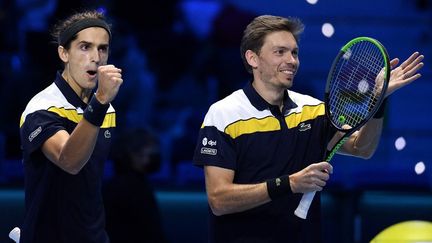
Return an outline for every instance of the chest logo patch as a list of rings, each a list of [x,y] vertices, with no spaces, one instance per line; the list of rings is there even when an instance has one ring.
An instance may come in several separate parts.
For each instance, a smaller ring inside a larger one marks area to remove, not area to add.
[[[108,139],[111,138],[111,134],[109,130],[106,130],[104,133],[104,137]]]
[[[311,129],[311,124],[306,124],[303,122],[304,123],[300,123],[299,126],[299,131],[302,132],[306,131],[310,129]]]

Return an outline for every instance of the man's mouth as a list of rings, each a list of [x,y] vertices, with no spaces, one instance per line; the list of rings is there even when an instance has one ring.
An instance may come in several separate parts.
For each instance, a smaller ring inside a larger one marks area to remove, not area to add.
[[[294,71],[290,70],[281,70],[282,73],[289,75],[293,75],[294,73]]]
[[[290,78],[293,78],[295,76],[296,72],[296,70],[291,68],[285,68],[283,69],[282,69],[279,71]]]
[[[87,73],[92,77],[96,76],[97,72],[98,71],[88,70]]]

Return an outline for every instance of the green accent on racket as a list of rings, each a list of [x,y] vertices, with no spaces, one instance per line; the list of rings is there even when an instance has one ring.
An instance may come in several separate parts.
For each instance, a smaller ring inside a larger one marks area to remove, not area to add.
[[[338,121],[342,124],[344,124],[346,120],[345,116],[341,115],[338,117]]]

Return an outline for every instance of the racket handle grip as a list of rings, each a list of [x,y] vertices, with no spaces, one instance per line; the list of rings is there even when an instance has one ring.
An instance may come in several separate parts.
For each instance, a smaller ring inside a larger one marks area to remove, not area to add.
[[[9,238],[13,240],[14,242],[18,243],[20,240],[20,228],[16,227],[12,229],[9,234]]]
[[[307,192],[309,193],[304,193],[298,206],[294,213],[295,215],[299,217],[299,218],[306,219],[309,209],[315,195],[315,192]]]

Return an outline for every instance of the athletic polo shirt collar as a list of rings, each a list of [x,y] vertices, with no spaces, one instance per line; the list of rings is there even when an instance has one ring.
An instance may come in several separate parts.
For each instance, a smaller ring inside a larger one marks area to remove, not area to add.
[[[76,107],[80,107],[84,109],[87,107],[87,104],[82,101],[70,86],[62,76],[60,71],[58,71],[56,77],[55,81],[54,81],[56,85],[67,99],[69,103]]]
[[[270,104],[266,101],[259,95],[255,89],[252,84],[252,82],[248,82],[244,87],[243,90],[253,106],[259,110],[262,111],[266,109],[270,109],[275,106]],[[297,106],[290,98],[287,90],[285,90],[283,103],[284,105],[284,111],[297,107]]]

